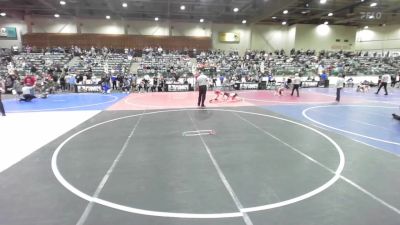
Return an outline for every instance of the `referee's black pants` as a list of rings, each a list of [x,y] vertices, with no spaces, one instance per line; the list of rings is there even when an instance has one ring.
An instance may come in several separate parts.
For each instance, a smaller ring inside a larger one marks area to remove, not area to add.
[[[388,94],[387,89],[387,82],[381,82],[377,92],[375,93],[378,94],[381,88],[384,87],[385,92],[386,96]]]
[[[340,101],[341,89],[343,88],[337,88],[336,97],[336,101],[340,102],[338,101]]]
[[[291,95],[292,97],[295,90],[296,90],[297,94],[297,97],[299,97],[299,89],[300,85],[298,84],[294,84],[293,87]]]
[[[204,103],[206,97],[207,87],[206,85],[201,85],[200,87],[199,85],[199,89],[198,104],[196,105],[203,107],[205,106]]]

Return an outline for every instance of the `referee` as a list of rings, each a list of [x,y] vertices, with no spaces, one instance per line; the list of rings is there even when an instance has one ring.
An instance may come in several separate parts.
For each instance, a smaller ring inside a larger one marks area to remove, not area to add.
[[[340,102],[340,96],[342,88],[344,88],[344,80],[345,76],[344,75],[340,75],[337,79],[336,88],[337,88],[336,97],[336,101],[339,102]]]
[[[197,81],[199,88],[198,104],[198,107],[205,107],[204,102],[206,98],[207,87],[208,83],[208,77],[202,73],[201,75],[197,77]]]
[[[390,75],[388,74],[384,74],[382,77],[382,79],[380,83],[379,87],[376,93],[374,94],[379,94],[379,90],[380,91],[382,87],[384,87],[385,95],[388,95],[387,86],[387,84],[390,78]]]
[[[299,97],[299,89],[301,82],[301,78],[300,80],[299,73],[298,75],[296,72],[295,77],[293,80],[293,86],[291,94],[291,96],[293,96],[295,89],[297,93],[297,97]]]

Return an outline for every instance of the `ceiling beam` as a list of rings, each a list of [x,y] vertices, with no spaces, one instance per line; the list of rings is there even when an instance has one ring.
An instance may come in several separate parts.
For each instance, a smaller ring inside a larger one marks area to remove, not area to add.
[[[294,3],[298,1],[296,0],[281,0],[277,1],[275,0],[273,1],[271,0],[264,3],[263,7],[260,7],[259,11],[258,9],[256,15],[248,19],[248,22],[253,23],[257,23],[267,18],[270,18],[275,14],[287,8]]]
[[[112,0],[104,0],[106,4],[108,9],[115,15],[112,16],[116,16],[118,18],[122,19],[121,13],[117,10],[115,8],[112,2],[110,1]]]
[[[353,8],[353,9],[361,5],[366,4],[366,3],[371,0],[367,0],[363,2],[359,2],[348,4],[344,6],[337,9],[327,9],[323,12],[310,16],[305,16],[305,17],[294,21],[293,23],[303,23],[311,20],[320,19],[327,16],[327,13],[331,12],[335,14],[336,13],[341,12],[348,9]],[[330,17],[329,19],[331,19]]]
[[[211,1],[203,2],[199,0],[195,1],[174,1],[170,2],[170,4],[175,4],[179,5],[180,4],[184,4],[187,6],[193,5],[196,6],[211,6],[211,7],[215,6],[219,6],[223,7],[228,5],[224,2],[216,1],[217,0]],[[168,4],[168,2],[165,0],[150,0],[152,1],[146,0],[136,0],[132,2],[132,4],[136,3],[151,4]],[[240,1],[240,2],[236,1],[234,2],[238,2],[238,5],[242,5],[248,3],[248,0],[244,1]],[[230,0],[229,3],[233,2]]]
[[[47,10],[45,11],[50,10],[54,12],[52,13],[61,13],[61,10],[60,10],[56,7],[47,1],[45,0],[39,0],[37,1],[48,8],[42,8],[37,10]],[[66,10],[62,10],[63,15],[64,14],[71,15],[71,13]],[[27,9],[31,9],[32,11],[32,8],[28,7],[24,8]]]
[[[48,8],[55,10],[57,10],[56,7],[55,7],[51,4],[45,0],[39,0],[37,1]]]

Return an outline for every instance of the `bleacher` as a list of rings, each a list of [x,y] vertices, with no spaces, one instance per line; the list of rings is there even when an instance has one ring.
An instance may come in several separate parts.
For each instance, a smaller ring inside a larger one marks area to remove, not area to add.
[[[191,73],[193,65],[191,59],[186,55],[166,54],[155,56],[151,56],[145,55],[142,60],[139,64],[138,75],[141,76],[147,75],[152,76],[159,74],[166,76],[172,71],[178,73],[178,74]]]
[[[49,68],[54,67],[58,67],[63,68],[70,61],[72,57],[70,54],[60,53],[21,53],[21,54],[13,56],[13,62],[15,63],[15,67],[19,74],[23,74],[30,73],[31,67],[33,66],[39,71],[45,72]]]
[[[107,56],[100,55],[94,56],[81,56],[79,60],[76,60],[74,64],[69,65],[74,68],[74,72],[78,74],[78,73],[83,74],[89,70],[90,67],[93,75],[101,77],[105,72],[107,73],[117,69],[126,69],[125,73],[128,73],[132,63],[132,58],[128,58],[127,54],[112,53],[114,54],[107,54]]]

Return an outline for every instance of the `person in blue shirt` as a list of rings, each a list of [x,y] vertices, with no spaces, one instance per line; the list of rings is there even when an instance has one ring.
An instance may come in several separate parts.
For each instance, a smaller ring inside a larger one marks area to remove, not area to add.
[[[328,77],[325,71],[324,70],[320,76],[320,85],[324,85],[324,87],[328,87],[327,81],[328,79]]]
[[[326,78],[327,80],[327,75],[325,71],[323,71],[320,77],[321,79],[321,81],[325,82]]]
[[[219,78],[220,80],[221,85],[223,85],[224,80],[224,76],[221,74]]]

